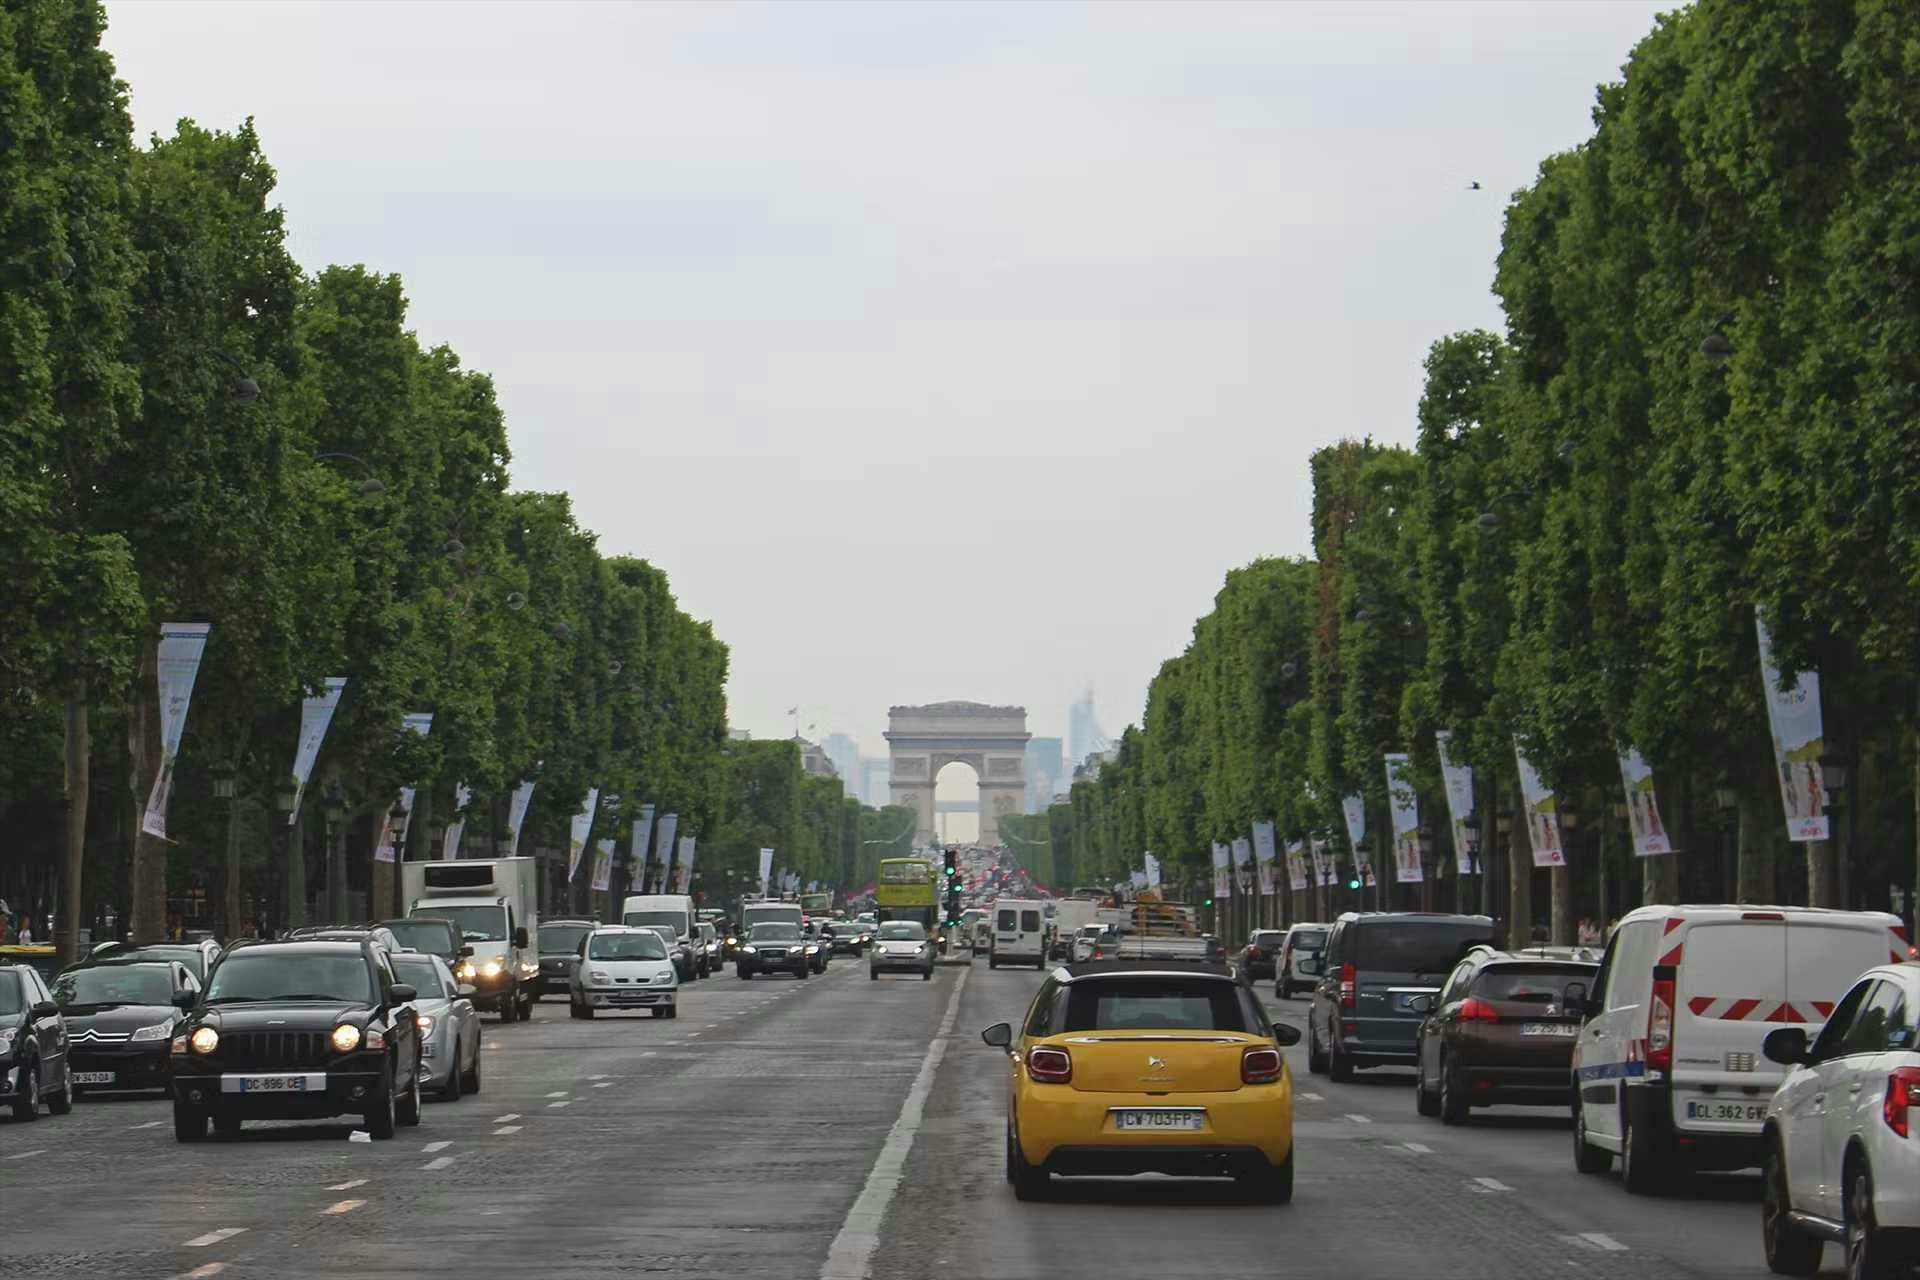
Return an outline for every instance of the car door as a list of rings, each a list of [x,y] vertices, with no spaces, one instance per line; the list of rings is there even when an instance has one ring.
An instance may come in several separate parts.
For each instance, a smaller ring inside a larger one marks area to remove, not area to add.
[[[1894,1046],[1896,1032],[1905,1033],[1910,1026],[1908,997],[1900,982],[1883,976],[1873,982],[1842,1041],[1827,1084],[1826,1112],[1822,1124],[1822,1196],[1835,1218],[1840,1217],[1845,1190],[1842,1163],[1849,1141],[1868,1127],[1882,1125],[1882,1109],[1888,1073],[1888,1053]]]
[[[1475,960],[1465,960],[1455,967],[1444,983],[1417,1034],[1417,1068],[1423,1087],[1430,1081],[1437,1087],[1440,1075],[1439,1061],[1447,1030],[1455,1022],[1459,1005],[1470,986],[1477,964]]]
[[[1658,920],[1644,919],[1627,923],[1615,932],[1602,965],[1603,982],[1592,1014],[1582,1026],[1576,1042],[1574,1063],[1584,1121],[1589,1135],[1601,1138],[1609,1149],[1618,1150],[1623,1131],[1622,1114],[1624,1080],[1640,1067],[1630,1050],[1635,1037],[1644,1034],[1645,1011],[1643,1007],[1662,925]]]
[[[68,1039],[64,1018],[57,1010],[45,1016],[35,1018],[29,1012],[29,1025],[39,1051],[42,1089],[49,1091],[67,1089],[71,1098],[71,1086],[67,1079],[67,1049]],[[51,993],[35,971],[22,965],[18,971],[29,1011],[37,1004],[52,1003]]]
[[[1870,976],[1859,981],[1849,990],[1810,1047],[1807,1062],[1789,1076],[1777,1093],[1777,1127],[1782,1143],[1792,1197],[1796,1208],[1825,1217],[1837,1217],[1838,1195],[1828,1186],[1827,1117],[1836,1078],[1844,1074],[1845,1041],[1879,980]]]
[[[1318,1027],[1316,1038],[1323,1051],[1331,1043],[1334,1022],[1338,1014],[1338,974],[1342,956],[1346,950],[1348,930],[1343,922],[1335,926],[1329,937],[1327,946],[1321,953],[1321,972],[1314,977],[1309,1014],[1310,1024]]]

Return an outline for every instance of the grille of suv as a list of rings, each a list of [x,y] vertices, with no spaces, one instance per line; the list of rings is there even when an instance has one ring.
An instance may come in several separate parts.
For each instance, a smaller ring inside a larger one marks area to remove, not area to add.
[[[246,1068],[294,1068],[317,1069],[325,1067],[328,1055],[324,1033],[315,1032],[256,1031],[231,1033],[220,1038],[220,1057],[229,1065]]]

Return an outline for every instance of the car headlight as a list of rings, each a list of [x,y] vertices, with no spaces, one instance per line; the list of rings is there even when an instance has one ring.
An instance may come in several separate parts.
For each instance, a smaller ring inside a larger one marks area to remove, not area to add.
[[[675,980],[675,976],[671,970],[658,973],[654,976],[653,981],[658,984],[672,984]]]
[[[598,983],[605,983],[609,981],[609,976],[606,972],[598,971],[590,971],[589,976],[591,981]]]
[[[0,1028],[0,1054],[11,1050],[14,1039],[18,1029],[13,1027]]]
[[[360,1047],[363,1039],[363,1032],[358,1026],[351,1024],[339,1024],[330,1033],[330,1042],[335,1051],[342,1053],[351,1052]]]
[[[503,964],[498,960],[488,960],[481,970],[481,976],[490,978],[499,976],[504,970]]]
[[[725,939],[726,945],[737,945],[738,941],[736,937],[729,936]]]
[[[757,954],[757,948],[752,945],[746,945],[740,949],[746,954]]]
[[[212,1054],[218,1048],[219,1034],[215,1029],[209,1026],[200,1026],[193,1031],[189,1038],[189,1047],[196,1053],[204,1056]]]
[[[420,1035],[425,1036],[431,1033],[435,1023],[435,1018],[431,1015],[420,1014],[416,1016],[416,1025]]]
[[[156,1023],[136,1029],[129,1038],[135,1042],[149,1042],[167,1039],[171,1032],[173,1024],[171,1020]]]
[[[470,963],[463,962],[456,968],[455,973],[456,978],[463,982],[469,982],[477,975],[474,966]]]

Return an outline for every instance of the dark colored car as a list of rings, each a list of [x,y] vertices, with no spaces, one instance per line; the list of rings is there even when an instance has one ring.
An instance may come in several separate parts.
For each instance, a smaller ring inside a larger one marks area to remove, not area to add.
[[[1419,1113],[1453,1124],[1465,1122],[1472,1107],[1498,1104],[1563,1107],[1571,1105],[1571,1059],[1585,1002],[1599,967],[1596,963],[1508,953],[1488,947],[1474,949],[1454,969],[1437,995],[1416,997],[1410,1004],[1425,1015],[1417,1034],[1416,1102]]]
[[[1236,968],[1244,980],[1275,977],[1277,957],[1286,935],[1284,930],[1257,930],[1252,932],[1246,945],[1233,955]]]
[[[1312,975],[1315,983],[1308,1012],[1308,1065],[1313,1072],[1327,1074],[1336,1082],[1349,1081],[1355,1069],[1384,1065],[1411,1066],[1415,1063],[1415,1037],[1425,1014],[1410,1003],[1418,996],[1437,994],[1445,978],[1473,946],[1494,944],[1494,926],[1490,917],[1435,913],[1347,912],[1336,921]]]
[[[668,955],[672,959],[678,979],[681,983],[693,982],[697,977],[706,976],[702,965],[690,942],[681,942],[678,934],[671,925],[643,925],[635,927],[649,928],[660,934],[666,944]]]
[[[713,974],[720,972],[725,959],[723,940],[716,926],[711,921],[701,920],[696,923],[697,937],[694,942],[703,949],[708,973]]]
[[[866,928],[852,921],[841,920],[829,922],[822,926],[820,941],[822,946],[830,946],[834,955],[862,956],[872,937]]]
[[[98,945],[87,957],[85,963],[92,964],[118,962],[179,961],[193,973],[195,980],[203,984],[222,951],[221,945],[209,938],[194,942],[137,944],[115,942]]]
[[[293,941],[242,943],[230,949],[175,1034],[172,1086],[175,1133],[181,1143],[203,1140],[209,1119],[221,1135],[236,1134],[247,1119],[318,1119],[358,1113],[374,1139],[392,1139],[396,1126],[419,1124],[421,1112],[421,1049],[411,986],[396,980],[387,947],[373,939],[352,941]]]
[[[813,973],[825,973],[834,950],[823,934],[823,922],[808,922],[802,927],[806,946],[812,948],[808,954]]]
[[[182,1015],[176,1003],[183,997],[196,997],[202,986],[183,961],[113,956],[98,962],[88,961],[64,970],[50,989],[66,1023],[69,1079],[79,1090],[164,1091],[168,1088],[170,1042]]]
[[[597,927],[594,921],[567,918],[540,922],[538,939],[539,949],[539,977],[536,991],[538,996],[556,993],[568,995],[573,967],[578,958],[580,943]]]
[[[0,964],[0,1104],[6,1107],[16,1121],[36,1120],[42,1099],[52,1114],[63,1115],[70,1112],[75,1094],[69,1077],[67,1035],[64,1019],[36,968],[26,964]]]
[[[768,922],[754,925],[742,943],[736,965],[736,975],[744,980],[762,973],[788,972],[801,979],[807,978],[812,970],[812,958],[807,949],[814,945],[805,939],[800,926],[783,922]]]
[[[449,920],[427,916],[418,916],[381,920],[372,927],[388,930],[400,948],[440,957],[452,969],[464,958],[472,954],[472,948],[461,940],[457,927]]]

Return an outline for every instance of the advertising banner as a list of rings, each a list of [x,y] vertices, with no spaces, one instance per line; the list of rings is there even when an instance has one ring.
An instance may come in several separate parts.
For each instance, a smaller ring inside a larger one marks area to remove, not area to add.
[[[301,719],[292,772],[296,789],[294,809],[287,815],[287,824],[292,825],[297,818],[306,785],[310,778],[323,742],[347,682],[347,677],[327,677],[322,694],[302,699]]]
[[[1286,854],[1290,887],[1297,891],[1309,888],[1309,876],[1306,847],[1302,840],[1292,840],[1287,843]]]
[[[590,787],[582,810],[575,814],[570,821],[568,867],[567,879],[570,884],[576,875],[589,839],[597,807],[598,789]]]
[[[160,762],[141,824],[141,831],[166,840],[166,817],[173,777],[192,693],[210,629],[210,623],[168,623],[161,626],[157,653],[156,676],[160,722]]]
[[[1478,831],[1466,822],[1475,813],[1475,798],[1472,767],[1454,762],[1450,753],[1451,731],[1436,731],[1436,742],[1448,806],[1457,870],[1462,876],[1478,871]]]
[[[1409,757],[1406,753],[1391,753],[1384,755],[1391,826],[1394,839],[1395,880],[1400,883],[1418,883],[1424,880],[1418,838],[1419,821],[1418,800]]]
[[[517,847],[535,787],[534,780],[525,780],[516,787],[510,798],[508,818],[508,843],[507,856],[517,856]]]
[[[455,818],[446,827],[443,839],[442,860],[456,860],[466,822],[466,814],[472,798],[471,788],[460,782],[455,789]]]
[[[396,825],[392,808],[382,815],[382,826],[375,852],[376,861],[394,862],[405,839],[416,797],[416,789],[410,785],[399,789],[398,798],[399,820]],[[403,728],[423,736],[430,733],[434,712],[412,712],[404,714],[402,722]]]
[[[1161,886],[1161,866],[1158,859],[1150,851],[1144,854],[1146,887],[1157,891]]]
[[[643,875],[651,850],[655,804],[647,803],[640,806],[639,817],[631,824],[631,837],[627,863],[630,878],[636,879]]]
[[[1522,749],[1516,736],[1515,743],[1516,762],[1527,819],[1527,826],[1535,867],[1566,866],[1558,820],[1556,795],[1547,789]]]
[[[1232,896],[1230,861],[1231,855],[1229,846],[1223,843],[1216,842],[1211,845],[1214,892],[1216,898]]]
[[[759,881],[763,895],[769,890],[772,866],[775,849],[762,847],[759,851]]]
[[[1255,859],[1258,868],[1260,892],[1263,896],[1271,896],[1276,893],[1276,848],[1274,824],[1270,821],[1252,823],[1252,835]]]
[[[1356,868],[1363,872],[1370,872],[1370,852],[1367,846],[1367,831],[1364,798],[1359,794],[1353,794],[1342,798],[1343,813]]]
[[[674,892],[684,894],[690,891],[696,848],[696,837],[691,835],[680,836],[679,843]]]
[[[604,837],[596,842],[592,873],[591,888],[595,891],[607,891],[610,887],[615,843],[612,837]]]
[[[1619,756],[1620,766],[1633,846],[1637,856],[1643,857],[1670,854],[1673,850],[1658,810],[1656,792],[1651,767],[1646,763],[1637,749],[1630,748]]]
[[[1231,847],[1235,893],[1246,895],[1252,893],[1251,874],[1252,853],[1250,840],[1244,836],[1233,840]]]
[[[1770,636],[1756,608],[1756,622],[1763,686],[1789,840],[1799,842],[1828,840],[1830,834],[1820,759],[1825,749],[1818,672],[1802,671],[1788,690],[1780,690],[1780,673],[1772,658]]]
[[[672,861],[679,818],[676,812],[659,815],[653,839],[653,843],[659,865],[658,879],[650,877],[648,882],[656,886],[654,892],[669,892],[668,886],[671,882]]]

